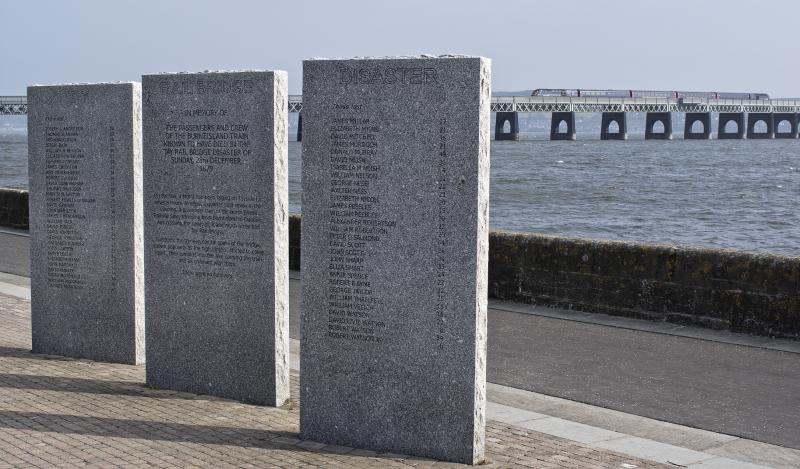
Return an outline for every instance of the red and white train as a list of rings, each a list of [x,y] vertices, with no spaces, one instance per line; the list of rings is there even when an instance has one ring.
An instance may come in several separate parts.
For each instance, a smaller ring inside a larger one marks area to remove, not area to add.
[[[584,97],[615,97],[646,98],[650,97],[659,98],[697,98],[720,99],[763,100],[770,100],[769,94],[763,93],[737,93],[715,92],[668,91],[640,90],[610,90],[588,89],[537,89],[532,92],[532,96],[561,96]]]

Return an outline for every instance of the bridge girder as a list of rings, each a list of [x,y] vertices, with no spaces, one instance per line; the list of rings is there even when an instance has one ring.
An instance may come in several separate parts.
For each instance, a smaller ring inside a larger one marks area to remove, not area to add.
[[[0,104],[0,115],[27,115],[27,104]]]

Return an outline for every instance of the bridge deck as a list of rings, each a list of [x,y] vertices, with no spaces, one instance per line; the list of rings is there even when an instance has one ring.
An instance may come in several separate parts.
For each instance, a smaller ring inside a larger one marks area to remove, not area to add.
[[[584,113],[609,112],[771,112],[800,113],[800,100],[752,100],[689,98],[629,98],[607,97],[559,97],[537,96],[492,96],[491,110],[495,112],[576,112]],[[0,115],[27,115],[27,98],[23,96],[0,96]],[[289,112],[302,112],[302,95],[289,95]]]

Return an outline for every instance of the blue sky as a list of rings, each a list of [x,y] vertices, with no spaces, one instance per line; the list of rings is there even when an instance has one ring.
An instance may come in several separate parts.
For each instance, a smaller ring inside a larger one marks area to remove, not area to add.
[[[548,87],[675,89],[769,92],[773,97],[800,96],[800,62],[796,21],[800,14],[800,3],[795,0],[760,1],[718,0],[494,1],[420,0],[380,1],[167,1],[71,1],[3,0],[0,6],[3,30],[0,46],[0,95],[24,94],[26,85],[86,81],[138,80],[142,74],[166,71],[218,69],[283,69],[289,72],[291,93],[301,90],[301,60],[310,57],[460,53],[488,56],[493,60],[493,89],[514,90]]]

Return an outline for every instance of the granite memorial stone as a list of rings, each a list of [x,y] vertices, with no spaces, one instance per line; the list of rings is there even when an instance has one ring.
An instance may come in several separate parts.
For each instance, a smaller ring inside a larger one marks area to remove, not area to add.
[[[137,82],[28,87],[28,140],[30,203],[32,352],[131,364],[144,363],[144,315],[142,274],[141,131],[141,87]]]
[[[304,62],[303,93],[303,190],[300,426],[302,437],[317,441],[473,464],[484,460],[489,158],[490,66],[488,58],[446,56],[396,59],[310,60]]]
[[[145,246],[145,290],[147,342],[147,384],[154,387],[206,394],[279,407],[289,398],[287,104],[287,77],[284,71],[265,72],[249,71],[144,75],[143,80]]]

